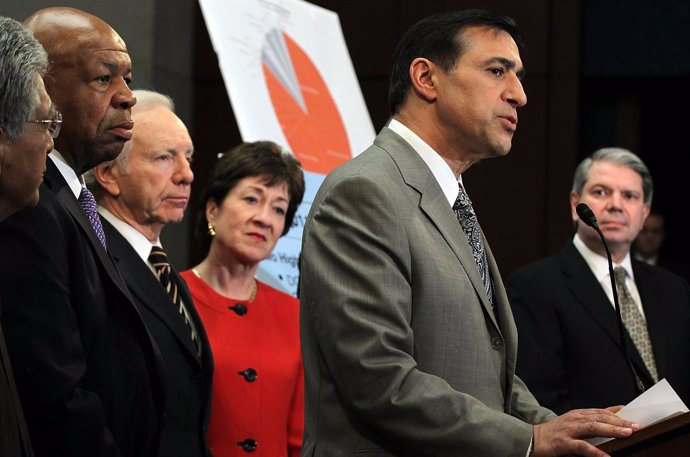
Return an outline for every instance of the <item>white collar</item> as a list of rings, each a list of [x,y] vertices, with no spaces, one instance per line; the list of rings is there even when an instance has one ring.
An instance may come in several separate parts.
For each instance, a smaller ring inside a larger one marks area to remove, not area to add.
[[[609,279],[608,261],[607,258],[591,250],[580,238],[578,234],[574,234],[573,243],[584,259],[599,282]],[[628,252],[623,260],[620,264],[614,264],[614,268],[621,266],[625,269],[630,279],[634,281],[630,252]]]
[[[427,165],[440,186],[446,198],[452,207],[458,195],[459,187],[462,183],[462,178],[455,176],[450,167],[445,161],[439,153],[438,153],[426,143],[415,133],[406,126],[395,119],[390,120],[388,127],[404,139],[419,155]]]
[[[75,171],[68,165],[61,154],[57,150],[53,149],[49,156],[52,160],[65,180],[75,196],[78,200],[82,187],[85,187],[83,177],[77,175]]]
[[[116,230],[125,238],[143,261],[148,264],[149,263],[148,258],[151,252],[152,246],[157,246],[161,247],[160,239],[157,239],[155,243],[151,243],[145,236],[129,224],[113,215],[109,210],[99,204],[98,211],[101,216],[113,225]]]

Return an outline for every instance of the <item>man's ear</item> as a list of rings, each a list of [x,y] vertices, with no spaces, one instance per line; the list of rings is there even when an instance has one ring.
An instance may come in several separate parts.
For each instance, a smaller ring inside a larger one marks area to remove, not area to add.
[[[119,183],[116,178],[117,170],[115,170],[116,166],[111,162],[106,162],[98,165],[91,170],[95,178],[103,189],[111,196],[119,196],[120,192]]]
[[[580,195],[574,191],[571,191],[570,194],[569,198],[571,210],[571,217],[573,221],[573,222],[577,222],[579,219],[579,217],[576,210],[576,207],[580,200]]]
[[[647,203],[645,203],[643,209],[642,220],[642,224],[644,224],[648,217],[651,211],[651,204]]]
[[[443,71],[429,59],[419,57],[414,59],[410,65],[409,72],[412,87],[419,96],[428,102],[432,102],[436,100],[437,96],[437,89],[435,79],[435,74],[439,71]]]

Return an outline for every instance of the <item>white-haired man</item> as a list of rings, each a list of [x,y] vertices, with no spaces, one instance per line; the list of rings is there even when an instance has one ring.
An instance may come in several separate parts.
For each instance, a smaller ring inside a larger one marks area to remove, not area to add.
[[[206,335],[187,288],[167,260],[158,237],[166,224],[181,222],[189,197],[193,175],[190,165],[193,153],[193,144],[186,127],[176,114],[171,98],[157,92],[138,90],[133,92],[138,101],[132,109],[134,127],[132,139],[115,160],[98,165],[92,171],[92,181],[109,249],[131,292],[141,315],[161,351],[166,370],[166,420],[162,428],[159,455],[170,457],[211,457],[204,437],[209,418],[212,360]]]

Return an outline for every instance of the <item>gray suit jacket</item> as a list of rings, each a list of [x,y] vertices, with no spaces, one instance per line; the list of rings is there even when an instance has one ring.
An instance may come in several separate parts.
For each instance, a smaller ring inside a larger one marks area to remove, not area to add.
[[[328,175],[314,201],[303,235],[301,283],[301,329],[306,388],[305,432],[302,455],[335,457],[359,455],[524,456],[532,435],[531,424],[545,421],[554,414],[540,406],[515,374],[517,334],[502,281],[493,256],[486,245],[500,322],[493,315],[468,242],[436,180],[420,156],[394,132],[385,127],[368,150]]]

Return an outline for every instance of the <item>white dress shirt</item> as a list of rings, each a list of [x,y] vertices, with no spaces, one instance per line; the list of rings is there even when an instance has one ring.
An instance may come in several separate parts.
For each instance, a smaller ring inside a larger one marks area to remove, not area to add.
[[[456,177],[449,166],[439,153],[438,153],[407,127],[393,118],[388,125],[388,127],[402,137],[419,155],[427,165],[440,186],[451,207],[452,207],[458,197],[459,187],[462,183],[462,176]]]
[[[69,166],[61,155],[58,150],[52,150],[48,157],[52,160],[65,180],[75,196],[78,200],[82,187],[85,186],[83,177],[77,175],[75,171]]]
[[[612,305],[615,308],[607,258],[593,251],[588,247],[584,243],[576,233],[572,242],[583,257],[607,295]],[[639,293],[634,281],[634,276],[631,263],[630,253],[628,253],[620,264],[614,264],[614,268],[621,266],[627,271],[626,285],[634,301],[643,317],[645,316],[643,310]]]

